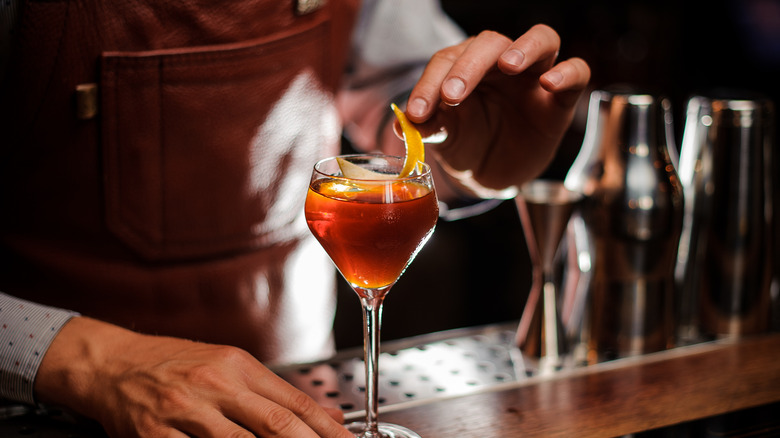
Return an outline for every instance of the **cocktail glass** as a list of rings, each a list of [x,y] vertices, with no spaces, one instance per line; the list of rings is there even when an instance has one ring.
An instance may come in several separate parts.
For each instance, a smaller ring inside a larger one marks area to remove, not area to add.
[[[363,154],[327,158],[317,163],[314,167],[305,204],[305,213],[308,226],[359,298],[363,309],[364,345],[364,356],[366,379],[366,420],[346,425],[356,436],[365,438],[384,437],[420,437],[415,432],[401,426],[378,422],[378,368],[381,315],[383,299],[433,232],[438,216],[438,205],[429,165],[420,163],[410,177],[398,177],[405,159],[391,156]],[[340,167],[351,168],[348,178]],[[359,168],[355,177],[355,165]]]

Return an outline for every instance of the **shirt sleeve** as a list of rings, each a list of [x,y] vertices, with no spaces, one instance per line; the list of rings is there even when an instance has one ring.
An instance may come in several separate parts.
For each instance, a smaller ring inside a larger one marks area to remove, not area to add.
[[[70,311],[41,305],[13,297],[0,292],[0,397],[34,405],[34,382],[42,359],[51,343],[65,323],[78,314]]]
[[[359,149],[370,150],[381,148],[381,137],[386,123],[391,120],[390,101],[403,106],[408,93],[415,84],[432,55],[441,49],[457,44],[465,39],[466,35],[443,11],[438,0],[364,0],[353,36],[349,62],[343,88],[339,95],[339,107],[345,122],[345,134]]]

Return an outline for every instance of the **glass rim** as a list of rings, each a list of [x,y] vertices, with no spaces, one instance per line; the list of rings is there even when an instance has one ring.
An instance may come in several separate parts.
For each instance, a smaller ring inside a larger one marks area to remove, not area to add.
[[[569,203],[575,203],[583,199],[585,195],[581,190],[568,187],[563,180],[541,178],[537,178],[521,185],[518,194],[524,199],[534,202],[546,202],[554,204]]]
[[[399,160],[403,164],[405,157],[378,153],[355,153],[353,154],[345,154],[326,157],[319,160],[314,164],[313,169],[315,173],[324,177],[340,180],[358,181],[376,183],[383,183],[403,181],[409,181],[432,176],[432,167],[427,163],[418,161],[418,165],[422,165],[423,170],[419,173],[414,173],[405,177],[401,177],[398,175],[384,174],[392,178],[384,179],[374,179],[352,178],[341,175],[333,175],[325,172],[319,169],[320,165],[328,161],[335,161],[336,158],[379,158]]]

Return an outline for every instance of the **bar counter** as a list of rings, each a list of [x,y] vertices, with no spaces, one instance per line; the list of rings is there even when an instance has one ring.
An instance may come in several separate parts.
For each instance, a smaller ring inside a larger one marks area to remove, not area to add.
[[[524,382],[497,387],[480,393],[403,408],[380,414],[380,419],[404,425],[426,437],[500,437],[557,436],[600,437],[619,436],[663,428],[761,406],[770,406],[780,401],[780,334],[771,334],[738,341],[721,341],[679,348],[651,355],[605,363],[545,377],[535,377]],[[780,404],[774,413],[773,436],[780,434]]]
[[[504,350],[493,345],[507,342],[512,325],[441,333],[405,340],[388,342],[380,362],[382,374],[380,420],[404,425],[426,438],[463,437],[514,437],[545,436],[608,437],[673,430],[659,436],[780,436],[780,350],[780,333],[775,333],[734,340],[712,341],[633,358],[622,359],[584,367],[572,367],[546,374],[537,372],[529,361],[512,354],[518,352],[509,343]],[[358,370],[363,366],[355,351],[341,353],[329,361],[280,369],[278,373],[322,403],[342,405],[349,420],[362,418],[362,404],[349,405],[342,397],[352,396],[352,400],[361,400],[363,392],[348,389],[363,385]],[[81,438],[104,437],[102,432],[58,410],[26,410],[22,407],[5,406],[0,421],[0,437]],[[710,421],[707,432],[679,427],[699,421]],[[723,423],[731,416],[757,410],[761,416],[738,416],[732,424]],[[475,372],[469,371],[468,362],[452,368],[458,356],[473,362]],[[405,370],[412,370],[419,378],[422,369],[424,379],[402,377]],[[439,357],[427,370],[424,357]],[[439,388],[425,393],[425,385]],[[741,430],[739,434],[731,433],[735,428]],[[493,366],[487,356],[495,358]]]

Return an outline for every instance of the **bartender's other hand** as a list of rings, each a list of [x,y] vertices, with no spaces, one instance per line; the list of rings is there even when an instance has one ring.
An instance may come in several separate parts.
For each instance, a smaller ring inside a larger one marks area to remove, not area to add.
[[[429,148],[449,167],[458,171],[471,170],[476,181],[484,187],[495,189],[517,186],[541,173],[551,161],[563,136],[571,123],[577,101],[589,82],[590,70],[585,60],[574,58],[556,63],[561,41],[558,34],[547,25],[536,25],[514,41],[496,32],[486,31],[457,45],[441,50],[432,57],[419,81],[411,93],[406,110],[407,116],[418,125],[424,136],[446,131],[446,140]]]
[[[121,328],[84,317],[77,317],[66,324],[44,357],[36,382],[36,393],[40,401],[66,406],[81,414],[98,420],[112,437],[240,437],[268,436],[289,437],[353,437],[340,423],[344,416],[336,409],[327,410],[270,371],[248,353],[238,348],[199,343],[173,338],[141,335]]]

